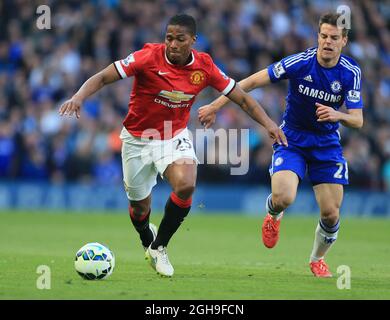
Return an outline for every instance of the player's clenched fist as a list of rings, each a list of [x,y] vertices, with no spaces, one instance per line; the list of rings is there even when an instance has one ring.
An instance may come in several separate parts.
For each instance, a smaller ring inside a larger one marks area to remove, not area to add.
[[[76,116],[76,118],[80,118],[80,111],[82,103],[81,100],[80,100],[75,97],[72,98],[64,102],[61,106],[59,112],[60,115],[67,115],[72,116],[74,113]]]
[[[317,122],[326,122],[324,121],[332,122],[336,122],[341,120],[340,117],[340,112],[339,112],[333,108],[319,103],[317,103],[315,104],[317,108],[316,110],[316,114],[318,118]]]

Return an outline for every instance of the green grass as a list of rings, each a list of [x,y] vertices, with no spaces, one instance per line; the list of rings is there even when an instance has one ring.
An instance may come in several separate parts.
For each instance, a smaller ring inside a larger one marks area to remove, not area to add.
[[[269,250],[262,246],[260,228],[262,217],[194,214],[190,215],[171,241],[169,248],[170,259],[175,268],[175,276],[170,279],[158,277],[144,259],[143,250],[127,214],[78,214],[60,213],[56,214],[10,212],[0,214],[0,299],[222,299],[390,299],[390,220],[343,218],[338,240],[326,259],[334,274],[332,279],[318,279],[312,276],[308,267],[308,257],[311,251],[317,217],[287,217],[283,218],[280,242],[276,248]],[[73,261],[76,252],[84,243],[96,241],[108,244],[116,256],[116,267],[111,277],[101,281],[87,281],[80,278],[74,270]],[[51,290],[37,290],[36,283],[39,276],[36,272],[38,265],[48,265],[51,271]],[[351,269],[351,289],[337,289],[337,267],[341,265],[348,265]],[[158,224],[162,216],[154,215],[151,220]]]

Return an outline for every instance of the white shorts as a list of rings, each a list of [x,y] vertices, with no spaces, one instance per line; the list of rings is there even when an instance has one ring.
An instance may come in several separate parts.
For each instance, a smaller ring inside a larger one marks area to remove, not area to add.
[[[183,163],[193,163],[194,160],[198,165],[199,162],[195,154],[192,142],[189,137],[187,127],[172,139],[166,140],[152,140],[136,137],[130,134],[125,127],[123,128],[120,137],[122,141],[122,164],[125,190],[129,200],[137,201],[142,200],[148,197],[152,189],[156,185],[158,173],[163,179],[163,174],[169,164],[182,159]]]

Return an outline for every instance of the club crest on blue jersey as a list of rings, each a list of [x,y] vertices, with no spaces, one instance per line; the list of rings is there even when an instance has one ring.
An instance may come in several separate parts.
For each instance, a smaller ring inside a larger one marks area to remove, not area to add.
[[[331,88],[334,93],[336,93],[340,92],[342,87],[340,82],[337,80],[333,81],[331,84]]]
[[[278,157],[275,161],[274,163],[276,167],[277,166],[278,166],[282,164],[283,162],[283,158],[282,157]]]

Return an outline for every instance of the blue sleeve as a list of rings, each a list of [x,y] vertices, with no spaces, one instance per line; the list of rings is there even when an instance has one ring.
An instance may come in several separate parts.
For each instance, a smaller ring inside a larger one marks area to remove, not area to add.
[[[268,72],[271,82],[277,82],[283,79],[292,79],[299,75],[301,69],[302,72],[302,67],[306,65],[307,60],[312,59],[315,55],[318,48],[314,47],[306,50],[306,51],[291,55],[282,59],[282,60],[271,65],[267,68]]]
[[[287,79],[289,78],[286,70],[284,59],[282,59],[282,60],[273,64],[272,64],[267,68],[270,79],[272,83],[278,82],[279,81],[283,79]]]
[[[315,56],[316,52],[316,48],[311,48],[307,50],[284,58],[280,61],[270,65],[267,69],[271,82],[277,82],[283,79],[291,79],[295,77],[299,72],[301,66],[305,65],[305,62]]]
[[[354,66],[351,71],[349,78],[345,86],[346,90],[345,91],[345,105],[347,109],[359,109],[363,108],[363,104],[361,92],[361,71],[359,67],[358,66]]]

